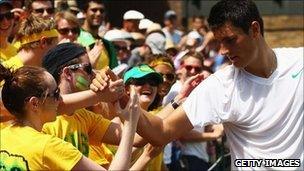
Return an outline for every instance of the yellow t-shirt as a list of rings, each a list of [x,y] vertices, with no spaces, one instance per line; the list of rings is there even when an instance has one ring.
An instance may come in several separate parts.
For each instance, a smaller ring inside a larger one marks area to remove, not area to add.
[[[10,58],[9,60],[5,61],[2,63],[4,67],[9,68],[13,68],[11,69],[18,70],[16,69],[23,67],[21,66],[25,66],[24,65],[22,61],[18,55],[14,55],[16,56]]]
[[[44,124],[42,131],[47,134],[54,135],[60,138],[66,140],[64,141],[69,142],[74,146],[84,155],[88,157],[89,155],[89,144],[97,145],[97,146],[102,144],[102,140],[104,135],[108,128],[111,122],[109,120],[105,119],[100,115],[96,114],[85,109],[80,109],[75,111],[73,115],[69,116],[70,115],[59,115],[54,122]]]
[[[71,144],[51,135],[47,135],[40,132],[30,127],[26,126],[22,127],[15,124],[12,124],[1,129],[1,138],[0,163],[1,171],[4,167],[4,170],[71,170],[77,163],[82,157],[82,154],[74,147]],[[18,169],[11,169],[16,168]]]
[[[111,151],[103,144],[101,146],[89,145],[89,158],[94,161],[100,165],[107,165],[111,163],[113,159],[113,155]]]
[[[11,44],[7,44],[9,45],[5,47],[7,48],[0,48],[0,63],[7,60],[16,55],[17,55],[17,48]]]

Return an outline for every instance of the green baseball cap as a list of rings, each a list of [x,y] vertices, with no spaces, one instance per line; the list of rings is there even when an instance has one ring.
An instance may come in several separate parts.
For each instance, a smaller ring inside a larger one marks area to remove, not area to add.
[[[133,78],[137,79],[139,78],[148,77],[152,79],[154,79],[160,83],[164,82],[162,76],[153,69],[148,65],[144,64],[141,65],[133,67],[129,70],[125,72],[124,77],[123,76],[124,83],[128,82],[129,80]]]

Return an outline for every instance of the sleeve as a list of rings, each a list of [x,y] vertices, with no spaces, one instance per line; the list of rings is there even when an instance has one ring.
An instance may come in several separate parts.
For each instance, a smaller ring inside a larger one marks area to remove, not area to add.
[[[16,56],[8,60],[3,62],[2,65],[7,68],[13,68],[11,69],[16,70],[22,67],[23,65],[22,61]]]
[[[52,136],[46,144],[43,153],[43,164],[50,170],[71,170],[77,163],[81,158],[82,156],[81,152],[76,149],[73,145],[58,138],[56,137]]]
[[[95,145],[101,145],[103,137],[107,130],[111,122],[111,121],[102,117],[102,115],[93,113],[93,112],[86,110],[84,110],[85,112],[87,123],[86,121],[88,127],[89,143]]]
[[[202,127],[209,124],[217,124],[222,122],[218,115],[220,108],[221,105],[219,104],[221,100],[220,99],[222,95],[221,91],[223,91],[220,86],[220,85],[219,81],[212,75],[198,85],[191,93],[182,106],[188,118],[192,124],[193,126],[197,126]]]

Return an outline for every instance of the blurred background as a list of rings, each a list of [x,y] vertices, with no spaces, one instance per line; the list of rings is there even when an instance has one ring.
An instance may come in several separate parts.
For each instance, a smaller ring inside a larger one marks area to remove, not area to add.
[[[271,47],[282,47],[286,46],[293,47],[303,46],[304,40],[304,20],[303,18],[304,0],[255,0],[256,3],[263,17],[265,24],[265,37]],[[202,15],[207,17],[211,8],[217,1],[211,0],[206,0],[202,1],[198,0],[155,0],[151,1],[129,0],[120,1],[116,0],[103,0],[107,10],[108,21],[111,23],[112,27],[121,27],[123,14],[127,11],[133,9],[142,12],[145,16],[153,21],[160,23],[163,23],[163,19],[164,13],[168,10],[173,10],[177,13],[179,29],[186,31],[191,24],[191,17],[194,15]],[[81,0],[77,0],[80,8],[82,5]]]

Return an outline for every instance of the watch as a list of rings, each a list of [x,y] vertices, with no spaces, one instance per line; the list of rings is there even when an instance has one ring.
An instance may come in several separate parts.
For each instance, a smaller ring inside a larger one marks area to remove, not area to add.
[[[177,109],[179,106],[180,105],[173,100],[175,99],[172,99],[171,102],[170,102],[173,108],[173,109]]]

